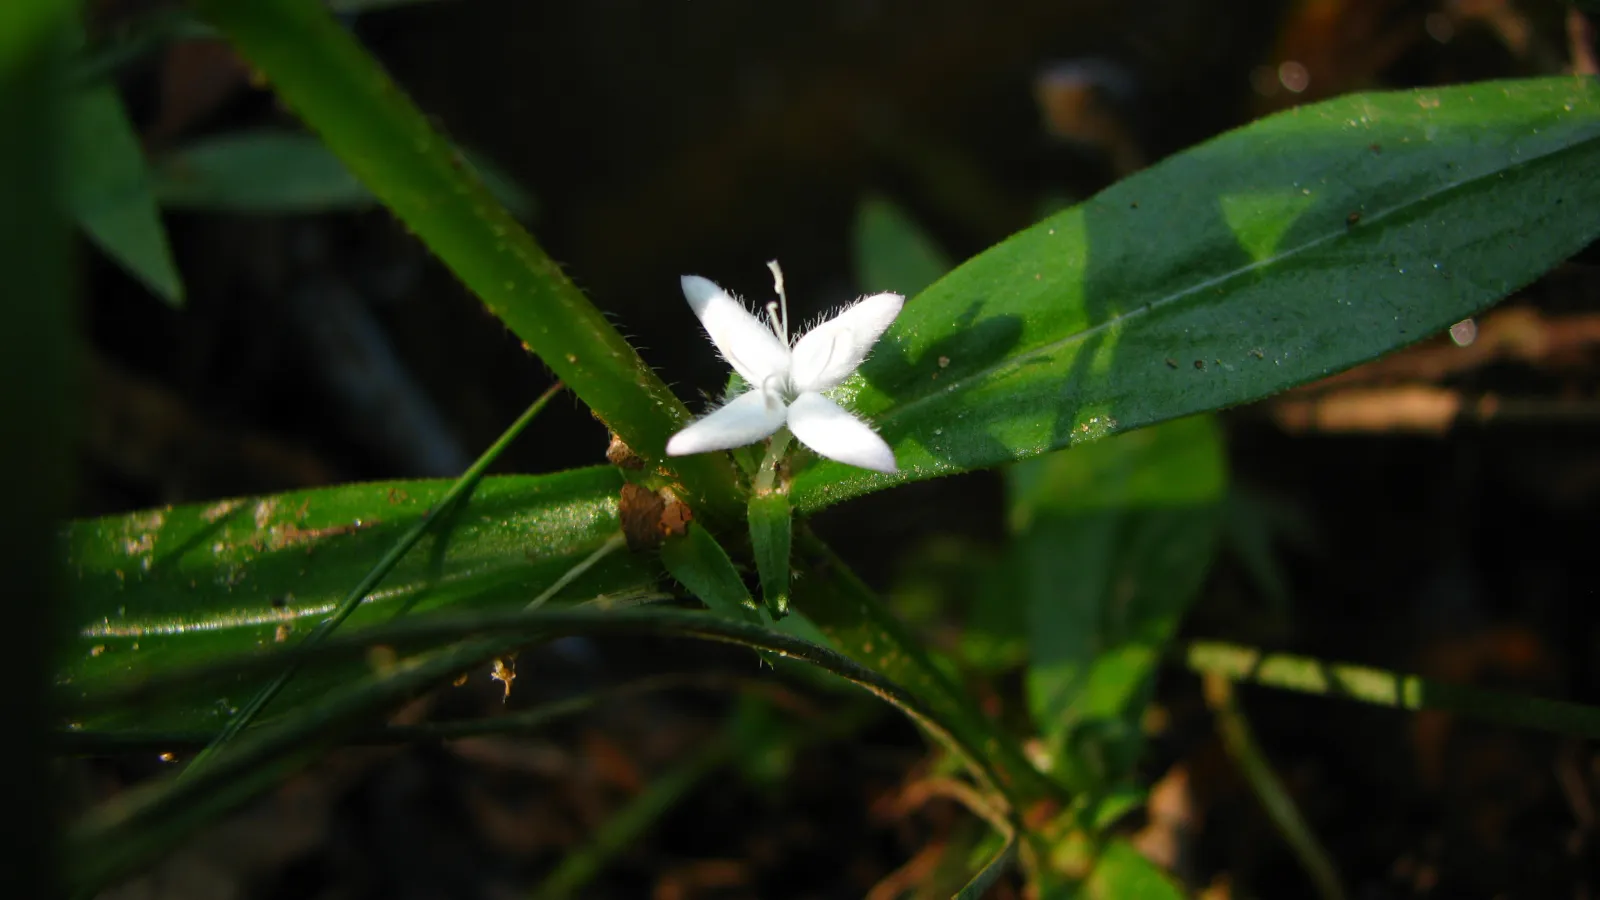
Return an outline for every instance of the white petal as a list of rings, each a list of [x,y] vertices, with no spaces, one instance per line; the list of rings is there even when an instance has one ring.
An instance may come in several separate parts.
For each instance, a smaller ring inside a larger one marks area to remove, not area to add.
[[[899,294],[885,293],[863,298],[801,337],[794,346],[791,376],[793,388],[799,392],[828,390],[847,379],[864,360],[873,345],[894,320],[903,306],[904,298]]]
[[[895,473],[896,465],[892,450],[870,426],[819,393],[801,393],[788,408],[788,427],[800,441],[821,455],[852,465],[885,473]]]
[[[790,350],[761,320],[747,310],[741,302],[709,280],[699,276],[687,275],[681,277],[681,285],[686,298],[717,348],[734,369],[751,385],[759,387],[772,376],[786,377],[789,368]]]
[[[738,397],[674,435],[667,443],[666,451],[669,456],[679,456],[743,446],[769,436],[785,423],[785,406],[775,393],[752,390]]]

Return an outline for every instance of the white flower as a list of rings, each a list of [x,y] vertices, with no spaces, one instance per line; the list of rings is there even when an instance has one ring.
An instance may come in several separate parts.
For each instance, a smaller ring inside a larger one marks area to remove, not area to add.
[[[764,323],[738,300],[712,282],[699,276],[682,276],[681,283],[686,298],[720,353],[751,388],[673,436],[666,446],[667,455],[676,456],[727,449],[762,440],[786,424],[797,439],[821,455],[845,463],[885,473],[897,471],[893,451],[869,425],[823,395],[851,376],[903,307],[904,297],[889,292],[862,298],[791,343],[788,337],[787,311],[781,273],[775,263],[770,263],[783,312],[776,301],[767,305],[768,322]]]

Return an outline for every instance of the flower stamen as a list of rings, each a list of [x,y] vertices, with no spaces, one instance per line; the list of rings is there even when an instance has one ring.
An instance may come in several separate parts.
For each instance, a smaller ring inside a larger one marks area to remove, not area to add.
[[[774,289],[781,304],[781,329],[776,335],[787,345],[789,341],[789,331],[786,294],[783,273],[777,260],[767,262],[768,269],[772,272],[774,281]],[[769,317],[773,311],[773,305],[768,303]]]

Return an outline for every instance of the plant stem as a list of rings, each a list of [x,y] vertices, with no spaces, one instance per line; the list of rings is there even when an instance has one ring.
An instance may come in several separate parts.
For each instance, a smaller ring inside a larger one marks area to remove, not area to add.
[[[697,518],[734,523],[742,511],[735,470],[726,454],[712,453],[669,459],[664,454],[667,439],[690,419],[686,408],[608,320],[569,279],[513,216],[495,201],[455,150],[320,0],[275,0],[268,2],[193,0],[193,6],[229,39],[327,146],[481,301],[640,457],[678,473]]]
[[[1208,673],[1203,678],[1205,696],[1216,717],[1218,730],[1228,751],[1270,818],[1302,865],[1323,900],[1344,900],[1346,895],[1331,858],[1301,814],[1294,801],[1261,750],[1233,689],[1233,683],[1218,673]]]

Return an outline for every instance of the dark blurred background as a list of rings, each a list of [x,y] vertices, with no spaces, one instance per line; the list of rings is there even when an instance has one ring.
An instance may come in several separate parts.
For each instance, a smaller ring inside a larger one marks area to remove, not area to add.
[[[769,294],[768,258],[783,261],[797,319],[855,296],[851,231],[868,197],[897,203],[956,261],[1172,152],[1272,111],[1348,92],[1594,69],[1588,23],[1556,0],[1236,0],[871,0],[763,4],[728,0],[435,0],[345,13],[346,22],[442,129],[530,194],[532,233],[694,408],[725,376],[676,289],[680,273],[701,273],[748,297]],[[1593,555],[1600,517],[1597,278],[1593,248],[1477,322],[1363,370],[1226,415],[1236,487],[1230,541],[1187,631],[1549,696],[1600,702]],[[173,310],[91,250],[84,250],[89,426],[76,512],[85,515],[352,480],[456,475],[553,379],[391,216],[371,211],[271,216],[174,212],[166,220],[189,300]],[[736,701],[716,692],[631,698],[543,738],[341,753],[118,896],[521,897],[620,807],[710,738]],[[1591,897],[1596,887],[1597,755],[1586,743],[1290,695],[1244,691],[1263,744],[1357,896]],[[971,824],[947,801],[906,799],[928,764],[911,727],[838,695],[795,686],[779,705],[804,724],[860,714],[844,736],[794,744],[773,768],[692,782],[672,810],[575,895],[598,897],[895,897],[895,878],[936,866],[924,851]],[[1310,886],[1222,752],[1194,679],[1175,672],[1163,682],[1149,772],[1164,806],[1137,827],[1208,898],[1307,895]],[[1004,538],[999,478],[982,473],[880,494],[818,517],[818,529],[890,596],[927,554],[981,557]],[[152,159],[214,133],[295,123],[223,45],[194,40],[167,46],[122,68],[117,81]],[[749,657],[673,646],[577,645],[541,657],[547,683],[512,697],[512,705],[653,671],[750,671]],[[499,462],[498,470],[539,472],[603,462],[606,433],[575,400],[560,399]],[[91,3],[90,35],[113,35],[161,8],[129,0]],[[441,702],[458,712],[501,700],[488,683]],[[1004,682],[972,686],[999,711],[1020,701]],[[960,625],[924,610],[918,624],[931,634]]]

